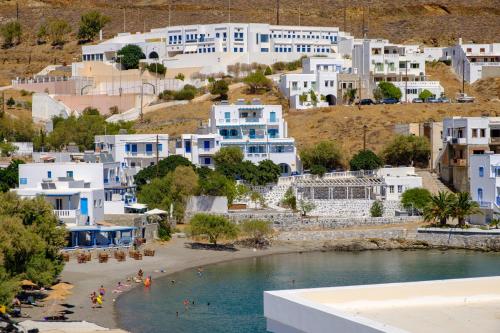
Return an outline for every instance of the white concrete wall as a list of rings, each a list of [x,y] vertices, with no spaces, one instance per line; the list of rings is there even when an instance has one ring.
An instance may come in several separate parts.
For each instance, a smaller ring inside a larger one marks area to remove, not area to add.
[[[19,184],[19,188],[32,188],[36,187],[44,180],[49,179],[48,175],[51,171],[51,177],[50,179],[55,180],[60,177],[67,177],[67,171],[73,171],[73,180],[82,180],[89,183],[91,188],[103,188],[104,181],[103,172],[104,167],[102,163],[82,163],[65,162],[61,163],[35,163],[21,164],[19,167],[19,178],[26,178],[26,184]]]
[[[391,81],[397,88],[399,88],[402,93],[401,101],[406,101],[406,92],[405,88],[409,89],[408,90],[408,102],[412,102],[413,98],[419,98],[419,95],[422,91],[427,90],[429,91],[438,98],[444,93],[444,89],[438,81]]]
[[[32,97],[32,117],[34,122],[45,122],[50,121],[53,117],[58,116],[65,118],[69,117],[71,114],[71,110],[61,102],[57,101],[51,96],[45,93],[35,93]]]

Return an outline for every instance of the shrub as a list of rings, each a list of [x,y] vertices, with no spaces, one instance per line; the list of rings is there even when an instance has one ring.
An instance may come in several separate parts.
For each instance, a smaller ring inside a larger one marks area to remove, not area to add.
[[[147,70],[151,73],[156,73],[161,75],[165,75],[166,71],[166,67],[162,64],[158,63],[152,63],[147,66]]]
[[[264,75],[269,76],[267,75],[272,75],[273,73],[271,67],[267,66],[265,70]]]
[[[272,65],[272,69],[275,71],[284,71],[286,68],[286,64],[283,62],[277,62],[273,64]]]
[[[427,189],[421,188],[414,188],[406,190],[402,195],[401,203],[405,209],[410,210],[415,209],[421,213],[428,204],[431,200],[431,193]]]
[[[175,91],[173,96],[175,100],[191,100],[196,96],[197,92],[197,88],[191,85],[185,85],[182,90],[176,92]]]
[[[242,223],[240,227],[243,234],[250,238],[254,244],[261,244],[265,242],[266,237],[273,233],[271,224],[269,221],[259,220],[247,220]]]
[[[176,75],[175,78],[176,79],[183,81],[185,80],[185,75],[182,73],[180,73]]]
[[[316,205],[312,202],[310,201],[300,200],[299,206],[301,211],[302,216],[305,216],[310,212],[316,208]]]
[[[220,100],[227,100],[228,96],[227,94],[229,89],[228,83],[224,80],[223,79],[215,81],[211,84],[210,93],[213,95],[219,95]]]
[[[12,21],[4,24],[0,26],[0,34],[3,40],[3,47],[8,48],[18,44],[21,42],[22,30],[21,24],[17,21]]]
[[[216,246],[219,239],[222,237],[226,239],[233,239],[237,237],[238,233],[238,229],[234,223],[230,221],[226,218],[222,216],[206,214],[200,213],[202,214],[196,214],[191,220],[189,229],[192,236],[199,236],[206,237],[210,243]]]
[[[419,98],[421,98],[423,100],[427,100],[427,99],[432,97],[435,95],[433,94],[429,90],[425,89],[419,94]]]
[[[342,153],[340,149],[335,141],[323,141],[316,144],[316,145],[304,148],[300,153],[300,156],[303,163],[305,169],[311,169],[315,165],[323,166],[327,170],[336,169],[342,167]]]
[[[372,206],[370,209],[370,213],[372,217],[382,217],[383,213],[383,205],[381,201],[376,200],[372,205]]]
[[[100,30],[102,30],[106,24],[110,22],[110,18],[102,14],[97,10],[93,10],[86,13],[81,16],[80,24],[77,36],[80,40],[85,41],[91,41],[96,37]]]
[[[384,98],[395,98],[399,100],[400,99],[402,95],[401,90],[392,83],[390,82],[383,81],[378,84],[378,88],[380,89],[382,94]]]
[[[292,188],[290,187],[285,193],[285,194],[282,200],[281,199],[281,203],[284,207],[292,209],[294,211],[296,210],[297,206],[297,204],[296,197]]]
[[[257,71],[255,72],[250,74],[245,78],[243,79],[244,83],[248,85],[249,87],[250,93],[254,94],[263,91],[267,91],[271,90],[272,86],[272,82],[266,77],[262,71]]]
[[[324,166],[320,165],[312,165],[310,168],[310,173],[314,175],[317,175],[321,177],[328,171]]]
[[[174,100],[174,96],[175,92],[171,90],[164,90],[164,91],[160,93],[158,97],[162,100],[165,101],[169,101]]]
[[[354,171],[361,170],[372,170],[377,169],[383,165],[382,159],[378,156],[371,150],[360,150],[357,154],[353,156],[349,163],[350,165],[350,169]]]
[[[48,22],[47,29],[48,36],[50,37],[52,47],[53,46],[61,46],[65,44],[65,36],[71,32],[71,27],[67,21],[63,19],[55,18]]]
[[[140,60],[146,58],[140,47],[136,45],[129,44],[125,46],[116,53],[121,56],[122,56],[120,60],[121,65],[125,70],[132,69],[138,69]]]
[[[30,95],[30,92],[27,91],[23,89],[20,91],[21,96],[25,97],[26,96]]]
[[[16,103],[14,99],[12,98],[14,97],[9,97],[11,98],[7,99],[6,104],[9,108],[13,107]]]

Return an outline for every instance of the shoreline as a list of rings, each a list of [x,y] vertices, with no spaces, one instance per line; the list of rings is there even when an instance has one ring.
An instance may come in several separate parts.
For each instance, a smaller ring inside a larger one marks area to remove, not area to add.
[[[187,238],[174,238],[166,243],[155,243],[151,246],[157,251],[154,257],[143,257],[143,260],[135,260],[128,257],[125,262],[118,262],[112,258],[108,263],[98,263],[95,258],[90,262],[83,264],[78,264],[74,259],[67,263],[61,275],[61,281],[72,283],[74,287],[65,302],[74,305],[74,313],[67,316],[69,320],[84,320],[111,329],[120,328],[118,324],[118,314],[115,303],[118,298],[129,291],[142,285],[134,282],[126,282],[127,277],[135,276],[139,269],[143,269],[145,277],[151,275],[153,280],[179,272],[204,266],[228,261],[279,254],[320,251],[325,252],[355,252],[369,250],[391,250],[395,249],[404,250],[452,250],[460,248],[451,246],[434,246],[410,240],[402,241],[397,241],[393,239],[378,240],[359,234],[357,238],[353,236],[340,239],[322,240],[280,240],[273,242],[271,246],[265,249],[257,249],[238,247],[234,251],[208,248],[193,248],[189,246],[191,240]],[[92,310],[89,296],[92,291],[97,291],[102,284],[106,290],[103,307]],[[33,308],[26,311],[34,320],[43,318],[43,308]],[[117,294],[112,293],[119,281],[130,285],[130,287]],[[482,250],[461,248],[468,250]]]

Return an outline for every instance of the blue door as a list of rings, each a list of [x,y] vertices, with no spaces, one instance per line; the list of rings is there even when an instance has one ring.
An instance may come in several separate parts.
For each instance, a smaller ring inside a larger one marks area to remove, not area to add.
[[[270,115],[270,122],[274,123],[275,121],[276,123],[276,112],[271,112]]]
[[[249,132],[249,137],[251,138],[255,138],[256,136],[255,129],[250,129]]]
[[[478,196],[478,201],[480,204],[483,200],[483,190],[482,188],[478,188],[477,192]]]
[[[81,198],[80,201],[80,209],[81,215],[88,215],[88,199],[86,198]]]
[[[210,149],[210,141],[204,141],[204,149],[206,150]]]

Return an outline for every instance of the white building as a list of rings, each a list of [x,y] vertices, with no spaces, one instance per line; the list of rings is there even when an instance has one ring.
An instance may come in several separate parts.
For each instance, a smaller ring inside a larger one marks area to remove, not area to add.
[[[111,169],[105,169],[103,163],[73,163],[40,163],[20,164],[19,169],[19,188],[14,190],[19,196],[27,198],[39,196],[43,196],[47,201],[53,205],[55,215],[64,222],[70,225],[92,225],[103,221],[105,200],[104,187],[105,177],[110,177]],[[115,184],[115,178],[108,182]]]
[[[466,82],[471,83],[484,78],[500,76],[500,43],[484,44],[463,44],[461,37],[458,44],[452,47],[444,48],[443,53],[443,57],[451,60],[451,65],[456,73],[460,78],[464,77]]]
[[[160,160],[168,157],[168,142],[169,138],[167,134],[119,134],[117,135],[101,135],[95,136],[95,148],[96,152],[107,152],[111,154],[113,161],[119,162],[122,168],[126,171],[126,175],[129,183],[133,182],[132,177],[141,169],[156,164],[157,157]]]
[[[21,156],[25,157],[28,156],[32,156],[33,152],[33,142],[12,142],[10,143],[16,147],[15,151],[13,152],[13,156]]]
[[[354,74],[350,59],[327,57],[309,57],[302,60],[302,73],[298,73],[282,74],[280,77],[279,88],[284,95],[289,98],[291,108],[296,109],[305,109],[313,107],[325,107],[331,105],[335,105],[342,100],[342,96],[338,94],[342,91],[341,74]],[[355,89],[358,80],[355,78],[345,85],[347,89]]]
[[[470,193],[473,200],[479,203],[484,215],[480,215],[471,217],[471,222],[476,223],[489,223],[494,218],[498,218],[498,216],[493,216],[493,214],[500,214],[500,154],[494,154],[491,152],[486,152],[488,153],[472,155],[470,159]]]
[[[269,159],[281,167],[283,174],[289,174],[300,171],[300,167],[294,139],[288,137],[287,124],[283,118],[281,105],[263,105],[255,99],[250,105],[241,100],[234,104],[223,103],[212,106],[211,116],[208,127],[210,135],[184,134],[176,149],[176,154],[181,155],[198,165],[213,167],[213,155],[222,147],[236,146],[242,150],[245,159],[257,164],[262,161]]]
[[[154,29],[146,33],[121,33],[111,39],[96,45],[82,46],[83,61],[112,61],[116,56],[116,52],[129,43],[141,47],[148,61],[160,61],[168,68],[200,68],[203,73],[225,72],[228,65],[238,63],[253,63],[270,64],[280,61],[291,61],[299,59],[302,55],[327,55],[344,52],[339,46],[340,40],[353,39],[349,35],[335,27],[289,26],[281,26],[253,23],[222,23],[214,24],[176,26]],[[350,49],[345,52],[350,55]]]
[[[184,157],[196,165],[213,168],[214,164],[213,157],[216,152],[220,150],[222,136],[218,134],[183,134],[177,143],[176,150],[176,154]]]
[[[437,81],[426,81],[425,68],[426,54],[422,51],[418,45],[406,45],[392,44],[388,40],[380,39],[367,39],[359,43],[355,44],[353,50],[353,66],[364,79],[370,78],[374,89],[376,84],[383,81],[389,81],[399,87],[402,93],[402,101],[406,101],[411,102],[411,99],[417,97],[420,92],[427,89],[434,93],[439,97],[444,90]],[[407,85],[408,92],[404,92]],[[403,81],[412,81],[407,84]]]
[[[500,277],[490,277],[412,282],[306,289],[271,291],[264,291],[264,315],[267,320],[267,330],[274,333],[297,333],[301,332],[314,333],[332,332],[353,333],[409,333],[473,332],[492,333],[498,332],[499,324],[495,312],[490,309],[500,307]]]

